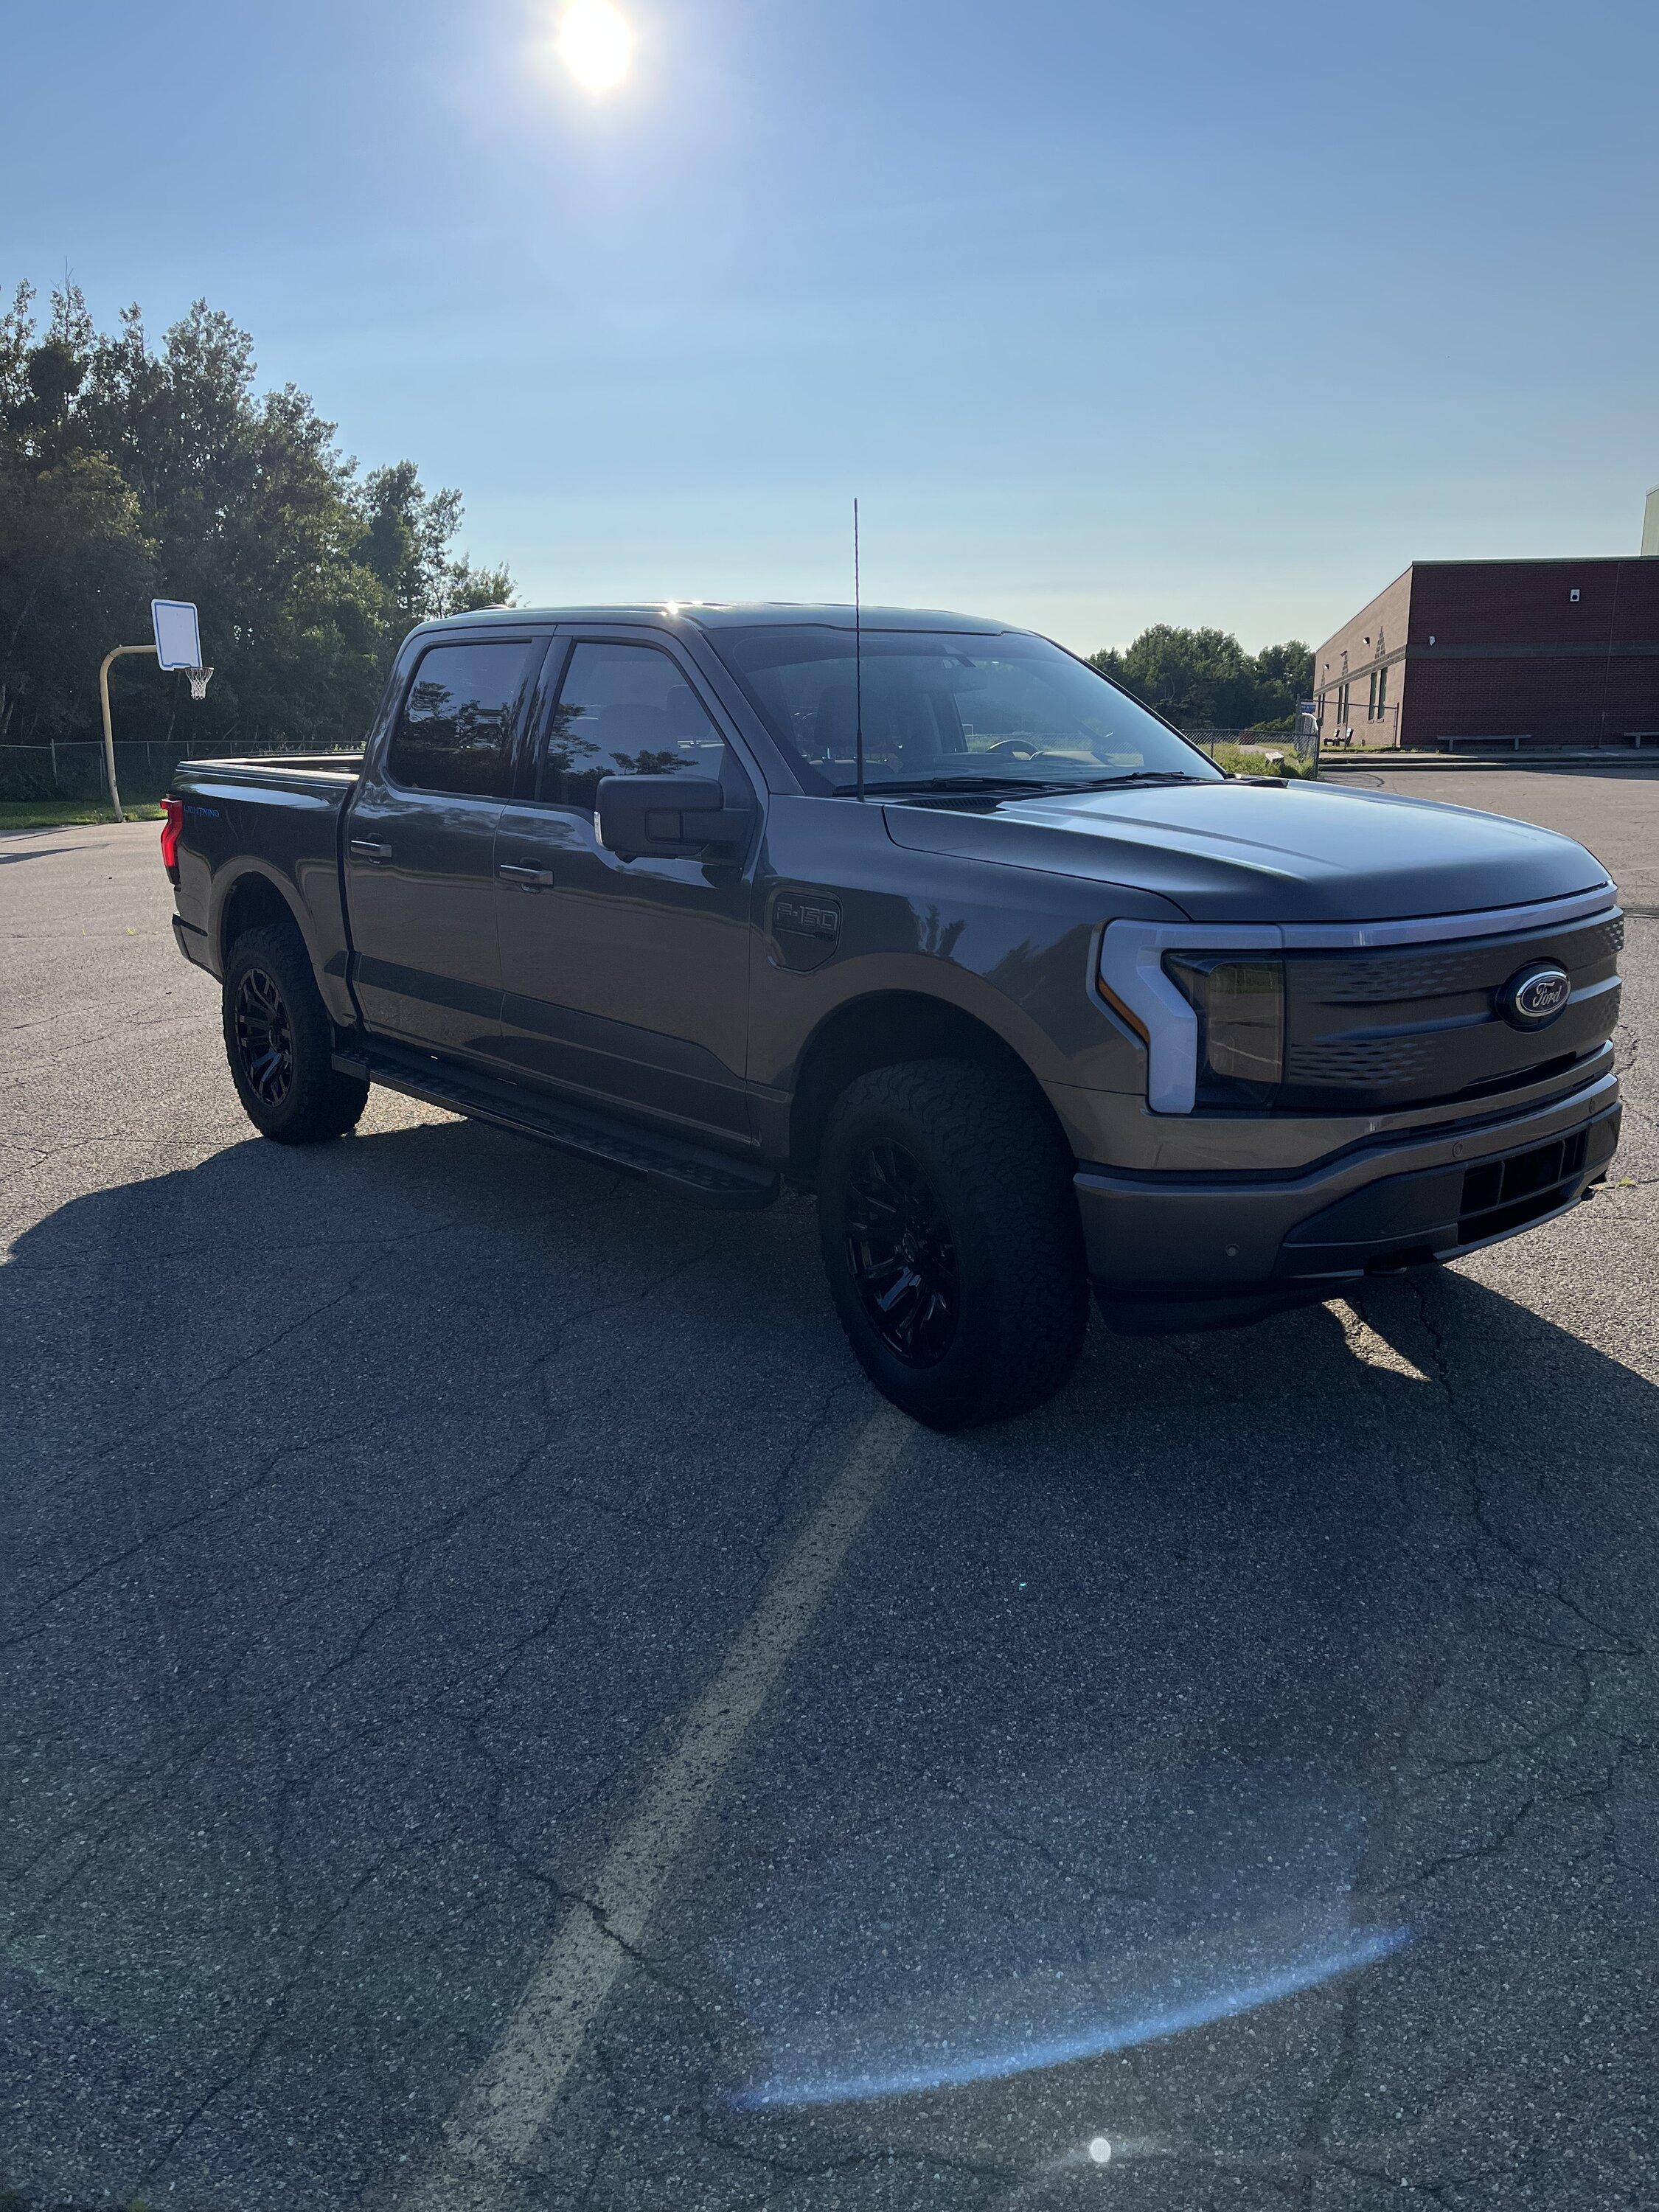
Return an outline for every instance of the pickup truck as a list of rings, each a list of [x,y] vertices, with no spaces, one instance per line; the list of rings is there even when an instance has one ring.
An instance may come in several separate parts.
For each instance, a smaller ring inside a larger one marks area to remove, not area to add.
[[[1079,1357],[1092,1297],[1111,1327],[1140,1333],[1237,1324],[1387,1273],[1449,1259],[1562,1215],[1605,1176],[1620,1124],[1613,1048],[1623,924],[1606,871],[1574,841],[1489,814],[1305,781],[1227,775],[1163,720],[1058,646],[1021,629],[936,611],[672,604],[594,610],[489,611],[419,626],[403,644],[362,753],[186,763],[167,798],[162,841],[182,951],[220,981],[230,1073],[255,1128],[283,1144],[338,1138],[355,1126],[374,1083],[505,1127],[714,1207],[763,1207],[785,1184],[815,1193],[828,1284],[854,1352],[878,1388],[921,1422],[948,1430],[1022,1413],[1060,1388]]]

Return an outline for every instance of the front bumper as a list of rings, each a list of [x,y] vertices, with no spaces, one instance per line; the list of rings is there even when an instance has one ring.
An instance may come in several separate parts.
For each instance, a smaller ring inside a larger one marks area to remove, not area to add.
[[[1609,1073],[1571,1095],[1470,1129],[1436,1131],[1359,1146],[1302,1176],[1159,1174],[1084,1166],[1075,1178],[1091,1276],[1103,1311],[1114,1326],[1137,1334],[1235,1324],[1288,1305],[1323,1298],[1363,1276],[1455,1257],[1548,1220],[1575,1205],[1605,1173],[1617,1144],[1620,1116],[1616,1078]]]

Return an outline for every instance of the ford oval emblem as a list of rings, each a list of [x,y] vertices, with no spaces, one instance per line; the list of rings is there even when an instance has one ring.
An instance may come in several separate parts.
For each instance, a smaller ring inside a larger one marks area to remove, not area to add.
[[[1565,1008],[1571,993],[1571,980],[1564,969],[1553,962],[1540,962],[1522,969],[1510,978],[1498,994],[1497,1006],[1503,1018],[1515,1028],[1529,1030],[1541,1029],[1553,1020]]]

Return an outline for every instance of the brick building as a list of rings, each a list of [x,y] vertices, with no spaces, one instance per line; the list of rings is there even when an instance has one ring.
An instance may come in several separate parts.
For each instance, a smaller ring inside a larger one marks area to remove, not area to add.
[[[1338,729],[1352,728],[1354,744],[1439,750],[1455,739],[1510,738],[1538,746],[1620,745],[1641,734],[1659,744],[1659,557],[1416,562],[1316,651],[1314,678],[1322,740],[1328,744]]]

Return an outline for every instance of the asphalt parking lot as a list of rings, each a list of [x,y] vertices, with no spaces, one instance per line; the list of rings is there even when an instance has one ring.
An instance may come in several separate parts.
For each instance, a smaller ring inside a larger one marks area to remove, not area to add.
[[[562,2212],[562,2208],[1117,2208],[1649,2207],[1659,2200],[1659,1765],[1653,1654],[1659,1591],[1659,777],[1480,771],[1398,787],[1573,828],[1621,875],[1631,905],[1622,1043],[1627,1121],[1612,1187],[1565,1221],[1443,1271],[1227,1335],[1137,1343],[1094,1331],[1076,1384],[1020,1424],[948,1440],[912,1429],[874,1399],[844,1347],[820,1279],[810,1205],[712,1217],[478,1126],[377,1092],[355,1138],[300,1153],[253,1138],[223,1070],[214,986],[176,956],[154,824],[0,837],[0,1512],[4,1941],[0,1997],[0,2203],[204,2212]]]

